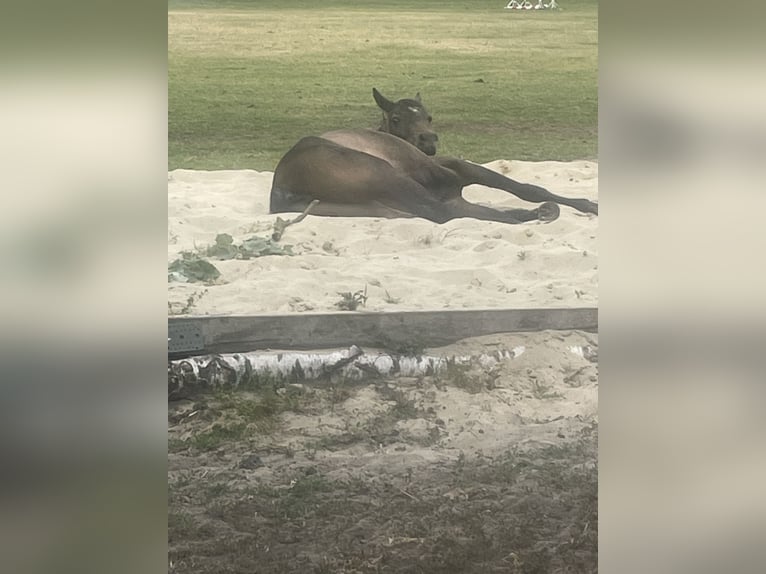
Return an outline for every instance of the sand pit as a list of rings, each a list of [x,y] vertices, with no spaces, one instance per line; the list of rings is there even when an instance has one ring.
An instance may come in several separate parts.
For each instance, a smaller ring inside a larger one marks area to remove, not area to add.
[[[169,312],[174,315],[297,313],[305,311],[338,311],[339,292],[367,291],[366,311],[435,309],[570,307],[597,307],[597,217],[563,207],[560,219],[550,224],[528,223],[517,226],[462,218],[440,225],[420,219],[330,218],[308,216],[304,221],[287,229],[280,243],[292,246],[294,256],[272,255],[246,260],[212,261],[222,274],[214,284],[169,282]],[[175,260],[181,253],[214,244],[217,234],[229,233],[236,243],[255,235],[269,238],[275,217],[267,212],[272,173],[247,170],[208,172],[175,169],[168,176],[168,262]],[[530,162],[498,160],[485,165],[512,178],[542,186],[560,195],[597,200],[598,164],[593,162]],[[465,191],[466,199],[503,208],[532,207],[512,195],[480,186],[469,186]],[[282,214],[284,220],[298,215]]]

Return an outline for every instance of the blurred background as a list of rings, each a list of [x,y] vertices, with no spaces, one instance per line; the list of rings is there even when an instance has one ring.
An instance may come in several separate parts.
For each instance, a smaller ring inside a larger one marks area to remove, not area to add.
[[[601,392],[600,555],[602,572],[761,572],[766,515],[765,389],[764,168],[766,157],[766,84],[762,3],[619,1],[602,5],[599,17],[599,87]],[[165,188],[167,176],[166,6],[149,3],[7,3],[0,26],[0,157],[2,168],[0,319],[2,333],[0,533],[0,553],[9,572],[109,572],[166,570],[166,418],[165,409],[166,279]]]
[[[163,377],[166,336],[165,286],[166,166],[166,7],[141,0],[137,2],[5,2],[0,23],[0,163],[2,170],[0,317],[2,372],[0,379],[0,551],[5,572],[116,572],[161,571],[166,569],[165,401]]]
[[[764,162],[766,155],[766,83],[763,36],[758,29],[765,18],[761,3],[666,2],[605,2],[600,11],[599,143],[601,210],[600,223],[600,398],[601,438],[599,453],[600,564],[603,572],[761,572],[766,499],[762,487],[766,478],[764,399],[765,276],[763,264]]]

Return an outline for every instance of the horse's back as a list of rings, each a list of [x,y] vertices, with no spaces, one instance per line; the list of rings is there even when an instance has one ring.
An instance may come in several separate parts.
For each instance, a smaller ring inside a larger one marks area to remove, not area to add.
[[[414,167],[422,165],[431,161],[429,157],[413,145],[397,137],[382,131],[367,129],[359,129],[357,130],[337,130],[324,133],[321,138],[341,146],[371,155],[384,160],[396,168],[408,171]]]

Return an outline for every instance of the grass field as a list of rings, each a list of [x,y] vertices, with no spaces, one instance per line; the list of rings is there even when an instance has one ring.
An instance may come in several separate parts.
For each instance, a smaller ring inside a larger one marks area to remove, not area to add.
[[[593,0],[562,0],[562,11],[504,11],[504,0],[399,0],[383,2],[338,0],[315,2],[287,0],[239,1],[170,0],[168,22],[169,168],[273,170],[280,157],[302,136],[345,127],[376,127],[380,117],[371,95],[373,85],[393,100],[419,93],[434,117],[434,126],[441,139],[440,154],[458,156],[482,163],[496,159],[548,160],[594,159],[597,155],[597,2]]]

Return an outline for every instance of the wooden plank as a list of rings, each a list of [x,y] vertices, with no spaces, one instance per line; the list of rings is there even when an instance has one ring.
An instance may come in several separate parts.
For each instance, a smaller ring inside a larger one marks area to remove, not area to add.
[[[193,354],[246,352],[267,349],[320,349],[346,347],[352,344],[369,347],[392,348],[403,345],[425,347],[441,346],[469,337],[502,333],[554,330],[573,330],[596,331],[598,326],[598,308],[557,308],[553,309],[500,309],[382,312],[308,313],[289,315],[170,317],[169,325],[192,322],[200,327],[204,343],[204,350]]]

